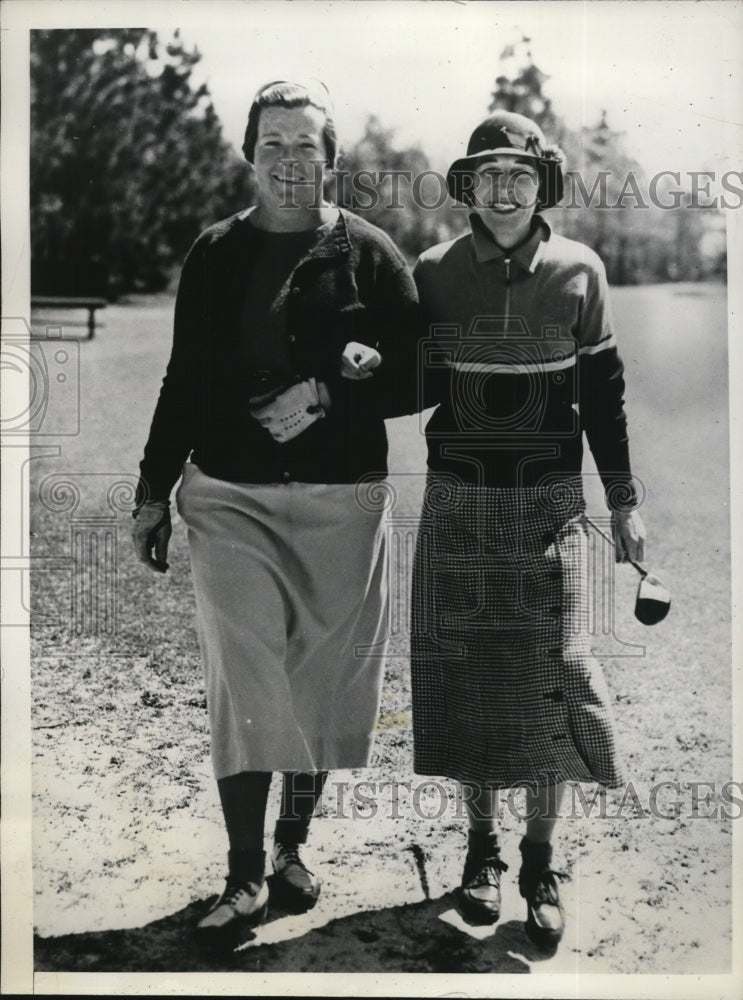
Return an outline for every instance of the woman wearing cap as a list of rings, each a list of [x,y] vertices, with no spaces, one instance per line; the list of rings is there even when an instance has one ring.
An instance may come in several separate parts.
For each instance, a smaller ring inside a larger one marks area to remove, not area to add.
[[[596,781],[612,788],[621,781],[606,690],[598,664],[589,654],[587,629],[586,536],[581,474],[582,436],[584,431],[604,485],[620,558],[642,559],[644,533],[630,472],[621,364],[611,327],[605,270],[598,256],[585,246],[554,234],[540,212],[561,200],[563,184],[559,150],[547,146],[538,125],[521,115],[498,111],[482,123],[471,136],[466,156],[453,164],[447,178],[451,194],[470,209],[471,233],[424,252],[413,271],[430,334],[426,378],[429,404],[438,404],[426,428],[429,471],[413,579],[412,681],[416,773],[451,777],[460,781],[469,819],[468,848],[459,896],[463,913],[474,922],[495,922],[500,913],[500,874],[504,869],[496,821],[498,789],[526,786],[527,822],[521,844],[520,892],[527,902],[527,933],[539,945],[554,946],[562,936],[564,923],[550,841],[565,781]]]
[[[362,767],[369,763],[381,685],[386,618],[386,569],[380,510],[355,482],[381,480],[386,474],[387,442],[383,417],[395,413],[395,362],[418,299],[402,254],[380,230],[322,200],[322,184],[335,156],[336,140],[329,95],[321,83],[276,81],[260,89],[250,108],[243,149],[254,175],[258,205],[215,224],[200,235],[185,260],[175,307],[173,348],[144,453],[134,536],[138,557],[155,571],[164,572],[170,531],[169,494],[182,473],[176,504],[187,527],[210,722],[212,758],[229,842],[227,888],[197,927],[202,940],[233,946],[265,915],[268,891],[264,876],[264,818],[272,772],[283,772],[281,811],[273,836],[274,887],[298,910],[315,904],[320,881],[306,866],[300,854],[328,769]]]

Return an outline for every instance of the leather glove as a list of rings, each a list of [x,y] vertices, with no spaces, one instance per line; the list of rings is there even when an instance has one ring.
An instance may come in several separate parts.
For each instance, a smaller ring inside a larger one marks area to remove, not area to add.
[[[152,501],[143,504],[135,514],[135,521],[132,533],[133,542],[138,559],[156,572],[165,573],[169,567],[167,560],[168,545],[172,532],[169,501]],[[151,553],[154,547],[154,559]]]
[[[312,379],[297,383],[278,395],[266,405],[251,408],[252,415],[272,436],[276,441],[283,443],[297,437],[313,423],[325,416],[316,380]]]

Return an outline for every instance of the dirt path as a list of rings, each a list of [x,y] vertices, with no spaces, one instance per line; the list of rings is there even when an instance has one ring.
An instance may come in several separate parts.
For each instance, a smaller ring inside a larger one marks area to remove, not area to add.
[[[595,801],[590,819],[580,803],[558,828],[556,862],[570,876],[563,889],[568,917],[567,935],[555,956],[536,954],[524,934],[522,901],[517,893],[519,818],[504,810],[505,849],[504,912],[498,927],[478,934],[458,921],[451,896],[462,871],[464,832],[450,783],[428,787],[411,773],[410,691],[407,676],[405,558],[422,482],[421,437],[416,419],[391,424],[392,462],[403,510],[397,603],[373,768],[334,775],[311,841],[325,887],[315,911],[298,919],[275,909],[259,936],[227,966],[245,971],[498,972],[704,974],[730,971],[732,820],[743,812],[740,786],[733,804],[722,797],[731,775],[731,693],[727,529],[726,434],[727,399],[716,389],[723,365],[695,343],[701,329],[719,330],[725,304],[717,289],[681,298],[674,289],[620,289],[616,311],[637,397],[629,402],[632,427],[654,426],[654,434],[636,436],[636,464],[652,482],[647,518],[654,530],[653,561],[674,591],[673,611],[663,625],[648,631],[631,618],[635,579],[630,572],[616,574],[614,636],[597,635],[632,787]],[[65,569],[35,574],[33,649],[33,829],[36,959],[38,970],[207,971],[221,967],[192,949],[188,930],[207,899],[221,888],[226,847],[209,763],[205,705],[193,619],[194,608],[182,525],[175,527],[168,580],[144,578],[128,549],[129,518],[120,511],[115,526],[118,542],[116,628],[109,634],[76,634]],[[76,476],[83,495],[74,517],[98,509],[85,491],[134,470],[168,347],[168,304],[144,305],[107,309],[106,329],[81,352],[81,434],[63,441],[61,459],[35,462],[32,491],[49,475]],[[36,504],[32,511],[34,554],[57,556],[69,547],[73,514]],[[642,320],[649,316],[690,347],[689,370],[669,387],[662,355],[642,337]],[[690,495],[705,513],[704,530],[689,530]],[[360,782],[397,782],[398,808],[390,802],[390,792]],[[694,421],[679,420],[681,400]]]

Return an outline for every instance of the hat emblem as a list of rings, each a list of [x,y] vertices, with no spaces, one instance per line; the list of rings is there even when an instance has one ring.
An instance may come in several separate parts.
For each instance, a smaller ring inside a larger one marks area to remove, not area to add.
[[[510,132],[504,124],[495,129],[483,129],[470,145],[470,155],[478,151],[477,146],[484,150],[491,149],[512,149],[530,153],[538,157],[542,155],[540,140],[538,136],[534,133],[523,135],[517,132]]]

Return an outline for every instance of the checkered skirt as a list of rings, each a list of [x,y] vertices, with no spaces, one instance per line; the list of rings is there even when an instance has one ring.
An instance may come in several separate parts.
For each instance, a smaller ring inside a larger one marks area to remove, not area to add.
[[[622,782],[606,685],[598,662],[590,655],[587,607],[587,542],[581,479],[575,476],[545,487],[517,489],[476,487],[430,473],[425,494],[413,572],[411,656],[415,772],[424,775],[437,775],[503,789],[528,782],[595,781],[612,788]]]

